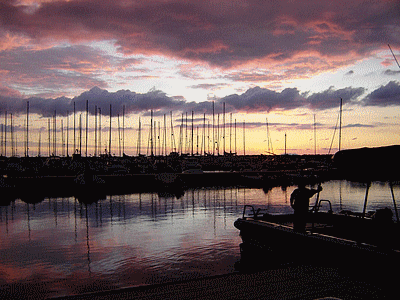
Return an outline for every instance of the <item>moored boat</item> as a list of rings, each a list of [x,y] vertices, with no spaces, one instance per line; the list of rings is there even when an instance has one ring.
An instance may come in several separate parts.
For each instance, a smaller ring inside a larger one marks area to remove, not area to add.
[[[398,220],[397,209],[394,201],[395,218],[391,209],[387,208],[378,209],[374,212],[353,213],[349,211],[333,212],[331,201],[317,198],[315,205],[311,206],[308,215],[308,220],[305,232],[296,232],[293,227],[294,214],[272,214],[249,205],[245,205],[242,216],[234,222],[234,226],[239,229],[243,243],[240,249],[258,249],[257,251],[265,256],[270,251],[291,259],[310,260],[320,260],[335,262],[344,262],[349,264],[366,263],[379,259],[380,263],[397,263],[400,257],[400,242],[398,238],[400,231],[400,224]],[[368,195],[368,184],[366,196]]]

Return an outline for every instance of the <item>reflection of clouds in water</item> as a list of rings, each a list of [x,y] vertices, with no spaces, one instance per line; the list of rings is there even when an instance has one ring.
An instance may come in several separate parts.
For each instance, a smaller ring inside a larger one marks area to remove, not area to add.
[[[181,198],[169,197],[160,197],[156,194],[137,194],[121,196],[109,196],[106,200],[88,204],[81,204],[73,198],[56,198],[29,205],[18,200],[10,207],[2,208],[0,226],[8,229],[8,242],[2,242],[0,251],[3,267],[7,265],[9,270],[29,268],[40,282],[44,282],[52,289],[71,293],[76,290],[86,291],[94,278],[100,276],[106,286],[126,286],[159,282],[222,273],[233,270],[233,264],[239,254],[237,248],[240,242],[239,237],[233,225],[227,229],[226,224],[232,224],[237,215],[238,204],[233,192],[226,193],[220,190],[204,189],[189,191]],[[24,272],[14,278],[14,282],[22,282],[28,276]],[[71,283],[72,289],[62,284],[63,280]],[[31,284],[36,284],[33,278]],[[41,271],[46,267],[46,272]]]
[[[0,230],[4,237],[0,241],[0,293],[6,283],[15,286],[25,283],[27,292],[39,283],[45,283],[46,287],[41,290],[48,295],[56,295],[127,286],[165,282],[171,280],[188,279],[234,271],[234,264],[240,257],[239,246],[241,240],[238,232],[232,224],[242,213],[244,203],[265,208],[271,213],[292,213],[288,200],[295,187],[289,186],[284,189],[277,187],[271,189],[266,192],[261,189],[214,189],[208,188],[188,190],[180,198],[148,193],[114,196],[107,196],[108,199],[85,205],[72,198],[47,198],[40,203],[30,204],[17,200],[9,206],[0,208]],[[332,181],[323,184],[320,199],[331,199],[334,211],[348,209],[355,211],[362,211],[366,185],[344,182]],[[386,206],[393,208],[389,185],[373,183],[370,189],[369,205],[373,207]],[[395,197],[399,195],[400,186],[394,186]]]

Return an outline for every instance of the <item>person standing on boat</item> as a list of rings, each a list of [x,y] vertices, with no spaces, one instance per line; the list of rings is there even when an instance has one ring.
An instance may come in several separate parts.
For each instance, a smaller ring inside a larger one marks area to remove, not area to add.
[[[322,191],[322,187],[319,185],[317,189],[308,189],[304,183],[300,183],[297,189],[292,192],[290,199],[290,204],[294,211],[294,221],[293,223],[294,231],[299,232],[305,232],[306,225],[309,208],[309,199],[318,192]]]

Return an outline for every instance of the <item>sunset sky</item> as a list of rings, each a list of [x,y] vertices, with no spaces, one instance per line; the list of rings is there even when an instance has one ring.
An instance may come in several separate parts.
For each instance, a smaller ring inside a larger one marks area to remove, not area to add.
[[[56,112],[56,153],[60,155],[71,153],[79,135],[77,128],[73,142],[73,108],[76,104],[75,122],[86,126],[86,100],[89,104],[88,156],[94,154],[94,142],[104,153],[109,144],[110,103],[112,107],[112,153],[119,154],[121,141],[127,155],[137,155],[139,118],[141,122],[141,153],[147,154],[151,109],[159,136],[153,138],[156,143],[165,141],[166,152],[179,148],[180,142],[186,146],[182,117],[188,115],[188,129],[192,126],[192,110],[195,151],[218,151],[235,151],[248,154],[284,153],[286,133],[287,153],[327,154],[332,144],[331,154],[338,150],[338,119],[340,99],[343,98],[342,149],[400,144],[400,67],[394,58],[400,59],[400,1],[290,1],[245,1],[152,0],[140,1],[116,0],[0,0],[0,102],[1,154],[24,156],[26,152],[26,109],[29,100],[29,155],[48,155],[48,123],[52,128]],[[95,136],[94,126],[102,122],[101,140]],[[117,125],[122,126],[123,107],[125,112],[123,141]],[[175,143],[171,142],[171,111]],[[54,144],[53,132],[50,136],[50,145]],[[4,131],[7,111],[7,135]],[[225,102],[225,126],[223,111]],[[82,137],[86,141],[85,128]]]

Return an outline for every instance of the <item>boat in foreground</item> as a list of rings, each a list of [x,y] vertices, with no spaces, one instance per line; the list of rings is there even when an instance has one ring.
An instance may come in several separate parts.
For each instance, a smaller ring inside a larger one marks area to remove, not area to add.
[[[399,260],[400,256],[399,222],[392,221],[393,212],[388,208],[380,209],[372,213],[352,213],[348,211],[343,211],[339,213],[333,213],[330,201],[326,200],[319,200],[309,211],[308,221],[305,232],[296,232],[293,228],[294,214],[287,214],[273,215],[249,205],[244,206],[243,215],[234,222],[234,226],[239,229],[242,240],[241,251],[245,249],[258,249],[259,253],[265,256],[269,251],[273,251],[277,254],[293,259],[308,260],[327,260],[333,262],[342,262],[353,264],[357,262],[364,263],[369,263],[379,258],[381,263],[385,261],[391,264]],[[330,209],[321,210],[322,205]]]

